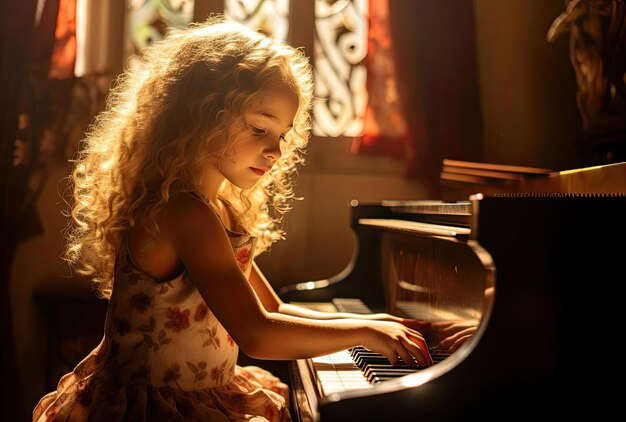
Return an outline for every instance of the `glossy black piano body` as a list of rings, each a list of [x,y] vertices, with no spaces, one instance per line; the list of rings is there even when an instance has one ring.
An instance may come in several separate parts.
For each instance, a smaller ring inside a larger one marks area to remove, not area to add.
[[[623,365],[620,360],[608,365],[616,355],[615,339],[621,337],[621,310],[626,302],[617,292],[617,286],[626,281],[624,240],[625,236],[626,196],[619,194],[511,194],[473,198],[470,215],[446,217],[418,214],[399,204],[353,205],[351,224],[357,238],[357,250],[353,261],[343,273],[330,280],[293,286],[280,290],[284,301],[325,302],[337,297],[358,297],[375,311],[389,311],[387,276],[381,272],[385,259],[382,242],[386,230],[358,223],[369,218],[421,221],[471,228],[471,238],[490,255],[495,265],[495,295],[481,320],[478,332],[447,360],[419,373],[386,382],[372,389],[349,391],[319,398],[313,405],[314,417],[323,421],[348,420],[455,420],[473,418],[505,418],[571,414],[571,410],[590,411],[597,417],[618,404],[617,392],[606,387],[607,374]],[[294,371],[295,377],[307,375]]]

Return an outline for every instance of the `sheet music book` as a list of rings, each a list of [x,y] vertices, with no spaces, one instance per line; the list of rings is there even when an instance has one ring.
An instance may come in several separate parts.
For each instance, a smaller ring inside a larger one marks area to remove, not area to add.
[[[483,163],[444,159],[441,174],[441,180],[448,180],[480,184],[488,184],[499,181],[513,180],[514,181],[523,180],[529,177],[543,176],[551,174],[555,170],[524,166],[518,166],[487,163]]]
[[[444,188],[449,189],[443,191],[444,199],[462,199],[473,193],[491,193],[509,189],[530,179],[539,179],[556,173],[554,170],[527,166],[521,166],[443,159],[440,175],[440,180]]]

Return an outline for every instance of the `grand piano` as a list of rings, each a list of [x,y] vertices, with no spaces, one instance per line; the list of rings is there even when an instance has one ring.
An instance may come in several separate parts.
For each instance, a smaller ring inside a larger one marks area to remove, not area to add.
[[[609,387],[608,379],[620,373],[623,365],[617,345],[626,301],[618,292],[626,280],[624,240],[626,236],[626,163],[554,173],[537,180],[522,181],[509,191],[473,194],[465,201],[387,201],[375,204],[352,203],[350,224],[356,236],[354,255],[344,271],[331,278],[286,286],[278,292],[283,300],[311,307],[359,312],[384,312],[425,321],[430,325],[423,330],[436,364],[422,369],[410,365],[393,367],[385,359],[358,348],[291,363],[294,419],[303,421],[386,420],[446,420],[554,416],[587,412],[597,418],[610,414],[620,402],[618,391]]]

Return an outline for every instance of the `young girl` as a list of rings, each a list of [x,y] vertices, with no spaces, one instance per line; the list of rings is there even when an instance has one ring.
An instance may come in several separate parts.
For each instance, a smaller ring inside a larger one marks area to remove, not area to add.
[[[237,367],[238,347],[254,358],[290,360],[327,354],[358,345],[384,354],[394,363],[400,358],[426,366],[432,363],[425,341],[412,322],[385,314],[370,316],[318,313],[282,303],[252,259],[282,236],[278,225],[293,195],[292,179],[307,142],[312,87],[310,66],[302,52],[235,24],[217,18],[176,31],[143,51],[140,66],[125,73],[110,95],[107,111],[100,115],[88,135],[73,174],[74,199],[67,257],[82,273],[92,275],[100,294],[110,298],[103,342],[70,373],[61,378],[57,390],[42,398],[33,413],[34,420],[197,420],[289,420],[287,386],[259,367]]]

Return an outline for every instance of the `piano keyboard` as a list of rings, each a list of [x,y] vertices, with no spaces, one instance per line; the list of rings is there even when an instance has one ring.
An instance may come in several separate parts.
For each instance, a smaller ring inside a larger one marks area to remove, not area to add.
[[[371,388],[373,385],[417,372],[423,369],[415,363],[411,365],[392,365],[386,357],[378,353],[372,352],[360,346],[331,354],[310,359],[312,371],[317,375],[318,382],[324,395],[355,389]],[[431,355],[435,364],[445,359],[451,353],[431,350]]]
[[[393,366],[384,355],[370,351],[360,346],[338,352],[306,360],[310,372],[315,375],[311,378],[316,379],[319,392],[323,395],[352,390],[372,388],[375,384],[414,373],[422,369],[416,362],[406,365],[401,361],[400,365]],[[333,298],[332,305],[337,311],[364,314],[372,313],[371,309],[359,299],[347,298]],[[430,352],[435,364],[448,357],[450,353],[432,349]],[[304,361],[299,361],[299,365],[304,365]]]
[[[313,372],[317,374],[317,378],[324,395],[333,394],[331,393],[356,389],[371,388],[372,384],[368,382],[363,373],[352,358],[349,350],[344,350],[339,352],[311,359]]]

